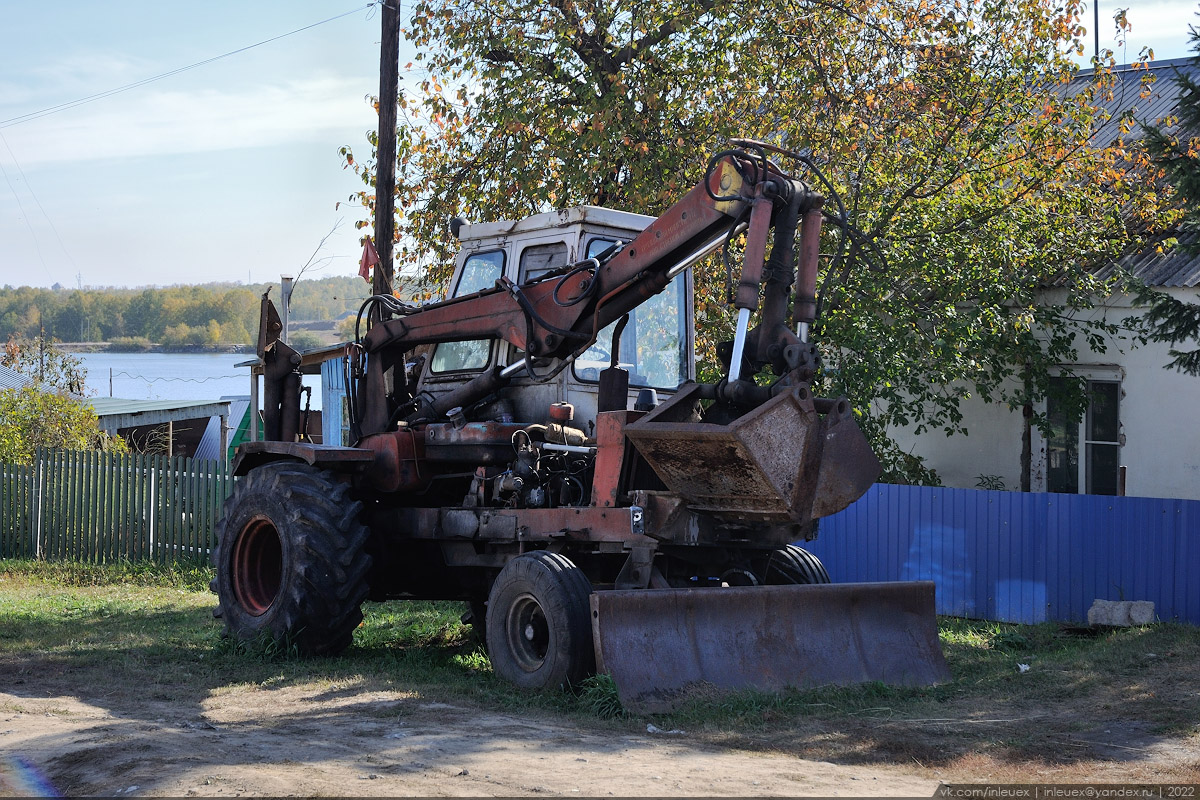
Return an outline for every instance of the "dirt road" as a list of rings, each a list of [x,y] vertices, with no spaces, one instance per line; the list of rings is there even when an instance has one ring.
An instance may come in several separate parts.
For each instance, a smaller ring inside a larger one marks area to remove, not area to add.
[[[554,796],[813,795],[832,796],[931,795],[938,781],[893,769],[866,768],[806,760],[777,752],[746,752],[700,743],[686,733],[618,731],[608,735],[531,717],[488,713],[358,686],[242,686],[214,692],[193,715],[168,699],[104,703],[104,687],[95,687],[99,703],[66,696],[37,697],[37,690],[0,694],[0,795],[36,792],[37,771],[59,792],[73,795],[174,796],[303,795]]]

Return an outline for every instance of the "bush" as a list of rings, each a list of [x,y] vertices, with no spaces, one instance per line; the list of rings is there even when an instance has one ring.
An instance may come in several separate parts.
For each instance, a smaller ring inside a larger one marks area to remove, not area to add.
[[[111,340],[109,348],[110,352],[144,352],[150,350],[153,345],[148,338],[137,336],[139,337],[118,337]]]

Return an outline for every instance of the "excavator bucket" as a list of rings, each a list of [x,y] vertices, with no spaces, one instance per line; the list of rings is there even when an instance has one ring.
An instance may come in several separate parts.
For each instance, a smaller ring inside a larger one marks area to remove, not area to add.
[[[939,644],[932,581],[711,588],[599,591],[591,595],[593,631],[598,671],[612,675],[623,707],[636,713],[662,713],[673,709],[690,697],[715,690],[807,688],[828,685],[843,686],[876,681],[899,686],[926,686],[951,679]]]
[[[682,497],[693,510],[743,522],[804,522],[838,512],[862,496],[878,477],[881,466],[854,419],[849,402],[814,399],[805,387],[795,387],[730,420],[713,421],[701,418],[697,410],[704,388],[692,383],[643,418],[625,427],[625,434],[671,491]]]

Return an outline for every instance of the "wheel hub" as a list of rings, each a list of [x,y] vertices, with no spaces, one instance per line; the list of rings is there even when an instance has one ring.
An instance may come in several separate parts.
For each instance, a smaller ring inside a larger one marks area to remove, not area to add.
[[[253,616],[260,616],[267,612],[277,597],[282,583],[282,567],[283,559],[282,544],[277,528],[266,516],[257,516],[248,522],[238,537],[232,555],[232,586],[236,601],[245,611]]]
[[[531,595],[526,594],[518,598],[511,606],[506,623],[506,637],[515,661],[526,672],[534,672],[544,663],[548,649],[550,636],[549,627],[544,613],[538,601]]]

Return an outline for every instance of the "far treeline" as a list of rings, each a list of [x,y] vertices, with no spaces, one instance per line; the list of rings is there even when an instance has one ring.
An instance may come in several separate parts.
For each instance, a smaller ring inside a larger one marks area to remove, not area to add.
[[[202,285],[128,289],[124,288],[46,289],[5,286],[0,289],[0,341],[16,336],[37,337],[43,330],[48,338],[64,341],[112,342],[115,346],[136,349],[150,344],[179,345],[240,345],[256,341],[260,298],[268,285],[248,286],[226,283],[211,283]],[[291,319],[297,321],[333,320],[358,309],[371,286],[355,275],[316,279],[304,278],[295,285],[290,306]],[[279,286],[275,285],[270,297],[279,305]]]

